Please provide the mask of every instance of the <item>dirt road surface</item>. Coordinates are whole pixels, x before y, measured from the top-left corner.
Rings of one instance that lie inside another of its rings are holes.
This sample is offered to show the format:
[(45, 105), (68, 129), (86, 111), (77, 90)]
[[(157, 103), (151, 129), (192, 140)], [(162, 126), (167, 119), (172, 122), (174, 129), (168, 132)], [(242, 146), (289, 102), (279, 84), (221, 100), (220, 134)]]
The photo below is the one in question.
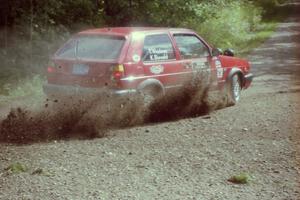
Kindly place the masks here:
[[(107, 137), (87, 140), (63, 140), (25, 145), (0, 143), (0, 199), (108, 199), (166, 199), (170, 200), (179, 199), (230, 200), (236, 199), (247, 200), (295, 200), (300, 199), (299, 175), (300, 139), (300, 19), (296, 12), (300, 10), (299, 1), (295, 1), (294, 14), (285, 22), (280, 24), (277, 32), (259, 48), (255, 49), (249, 57), (256, 77), (252, 87), (244, 92), (241, 101), (238, 105), (215, 111), (208, 116), (182, 119), (178, 121), (158, 123), (110, 131)], [(247, 173), (251, 178), (248, 184), (234, 184), (226, 180), (232, 176), (243, 172)], [(9, 165), (18, 162), (26, 166), (28, 171), (20, 173), (10, 173), (5, 170)]]

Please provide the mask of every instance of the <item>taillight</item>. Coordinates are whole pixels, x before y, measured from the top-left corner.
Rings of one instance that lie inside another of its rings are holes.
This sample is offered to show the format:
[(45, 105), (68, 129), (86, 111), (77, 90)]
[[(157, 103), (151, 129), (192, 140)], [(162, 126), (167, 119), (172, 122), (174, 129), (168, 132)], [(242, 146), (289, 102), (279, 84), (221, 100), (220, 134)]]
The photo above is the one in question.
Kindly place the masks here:
[(117, 65), (112, 68), (112, 79), (115, 80), (119, 80), (123, 77), (124, 73), (124, 66), (120, 64), (121, 65)]
[(56, 67), (54, 62), (50, 60), (50, 62), (49, 60), (47, 67), (48, 65), (47, 70), (48, 71), (46, 72), (51, 73), (55, 72), (55, 69)]
[(52, 73), (56, 71), (55, 70), (54, 68), (49, 66), (48, 68), (47, 66), (47, 71), (48, 73)]

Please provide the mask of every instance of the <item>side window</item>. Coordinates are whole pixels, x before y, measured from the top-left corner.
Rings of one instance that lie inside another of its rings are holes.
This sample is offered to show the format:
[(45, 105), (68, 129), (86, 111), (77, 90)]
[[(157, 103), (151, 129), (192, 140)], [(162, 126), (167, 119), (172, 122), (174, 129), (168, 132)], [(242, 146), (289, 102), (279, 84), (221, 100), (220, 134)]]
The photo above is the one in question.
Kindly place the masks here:
[(170, 60), (175, 59), (175, 53), (170, 39), (168, 35), (166, 34), (158, 34), (156, 35), (149, 35), (145, 37), (143, 51), (142, 57), (143, 61), (159, 61)]
[(209, 56), (209, 50), (207, 46), (197, 37), (195, 35), (183, 34), (175, 34), (174, 36), (175, 40), (180, 52), (181, 56), (183, 59), (187, 59), (203, 57)]

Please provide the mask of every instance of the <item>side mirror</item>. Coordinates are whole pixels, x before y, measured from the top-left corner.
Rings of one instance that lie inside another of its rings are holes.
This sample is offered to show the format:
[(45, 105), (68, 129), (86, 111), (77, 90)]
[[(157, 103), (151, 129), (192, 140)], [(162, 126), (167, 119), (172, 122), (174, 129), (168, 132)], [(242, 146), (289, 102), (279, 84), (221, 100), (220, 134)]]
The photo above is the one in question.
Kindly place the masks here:
[(223, 54), (222, 49), (218, 48), (213, 48), (212, 51), (212, 55), (213, 57), (218, 56)]
[(225, 57), (226, 56), (229, 56), (234, 57), (234, 50), (230, 49), (226, 49), (224, 52)]

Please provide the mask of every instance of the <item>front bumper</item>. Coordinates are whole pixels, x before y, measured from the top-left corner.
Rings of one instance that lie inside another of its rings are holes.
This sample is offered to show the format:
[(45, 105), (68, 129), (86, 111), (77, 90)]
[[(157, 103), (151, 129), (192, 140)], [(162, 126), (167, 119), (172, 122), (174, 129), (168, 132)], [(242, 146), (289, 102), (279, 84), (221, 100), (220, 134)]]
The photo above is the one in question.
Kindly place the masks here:
[(253, 80), (254, 76), (252, 73), (250, 73), (244, 76), (244, 87), (242, 88), (246, 89), (250, 86)]
[(118, 90), (105, 88), (98, 89), (100, 88), (87, 88), (78, 86), (60, 85), (46, 83), (46, 84), (43, 85), (43, 89), (44, 93), (48, 96), (76, 96), (95, 95), (103, 95), (103, 94), (115, 96), (119, 96), (135, 94), (137, 90), (133, 89)]

